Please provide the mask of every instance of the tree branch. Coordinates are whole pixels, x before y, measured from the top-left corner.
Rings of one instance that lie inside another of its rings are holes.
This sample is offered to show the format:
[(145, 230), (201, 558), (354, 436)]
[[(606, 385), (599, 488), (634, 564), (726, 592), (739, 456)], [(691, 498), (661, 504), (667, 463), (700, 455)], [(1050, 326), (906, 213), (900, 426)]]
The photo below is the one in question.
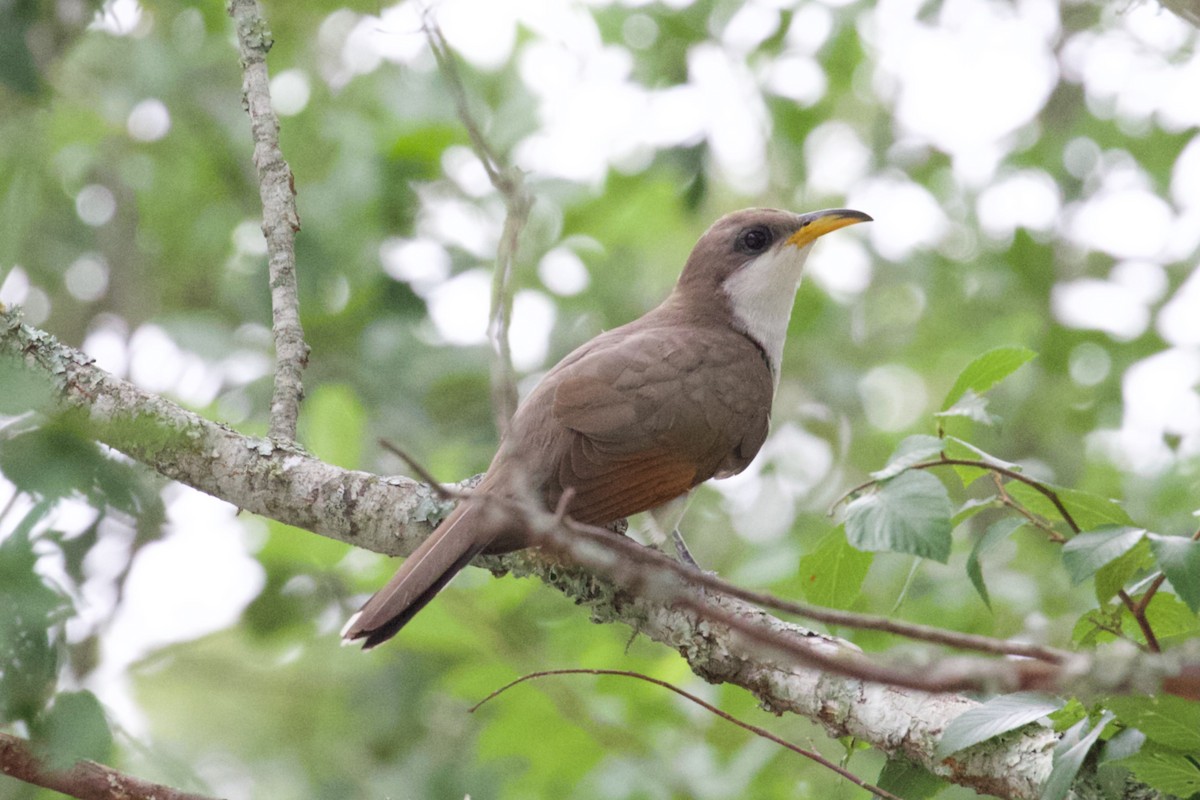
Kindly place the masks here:
[(254, 163), (258, 174), (260, 195), (263, 207), (263, 232), (267, 243), (276, 361), (274, 388), (271, 403), (268, 436), (282, 442), (295, 441), (300, 405), (303, 396), (302, 373), (307, 364), (309, 349), (305, 342), (300, 320), (294, 244), (295, 233), (301, 229), (295, 202), (294, 176), (280, 149), (278, 120), (271, 105), (266, 56), (274, 42), (256, 0), (229, 0), (228, 11), (235, 21), (239, 53), (244, 73), (243, 82), (244, 104), (250, 118), (254, 147)]
[[(729, 682), (752, 691), (768, 711), (797, 713), (821, 723), (834, 736), (853, 735), (890, 754), (900, 753), (936, 774), (983, 792), (1018, 798), (1036, 798), (1049, 771), (1055, 733), (1037, 725), (940, 760), (935, 755), (936, 741), (950, 720), (977, 704), (962, 696), (898, 688), (812, 668), (811, 664), (873, 680), (929, 674), (945, 685), (998, 690), (1015, 686), (1068, 687), (1075, 691), (1156, 690), (1168, 686), (1182, 694), (1200, 682), (1199, 656), (1176, 651), (1163, 655), (1109, 651), (1096, 655), (1079, 654), (1061, 666), (1044, 662), (937, 658), (932, 664), (888, 674), (849, 645), (784, 622), (743, 601), (695, 586), (659, 564), (655, 553), (607, 532), (562, 535), (562, 521), (549, 511), (531, 517), (531, 529), (544, 524), (563, 540), (574, 564), (564, 565), (551, 546), (475, 561), (494, 571), (537, 577), (588, 607), (597, 622), (622, 622), (681, 653), (695, 672), (712, 682)], [(254, 512), (361, 547), (390, 554), (410, 553), (448, 507), (430, 488), (406, 478), (388, 478), (331, 467), (292, 446), (243, 436), (147, 393), (97, 368), (87, 356), (57, 342), (49, 335), (20, 324), (13, 313), (0, 314), (0, 356), (22, 361), (47, 384), (46, 410), (77, 414), (97, 438), (164, 474)]]
[(454, 58), (439, 27), (428, 18), (424, 24), (426, 36), (443, 78), (449, 84), (459, 118), (467, 131), (474, 152), (481, 162), (492, 185), (505, 201), (506, 213), (493, 276), (488, 331), (492, 346), (491, 377), (492, 406), (498, 433), (502, 438), (517, 407), (517, 394), (515, 374), (512, 364), (509, 330), (513, 307), (512, 277), (519, 246), (520, 235), (526, 224), (534, 199), (526, 187), (520, 170), (504, 163), (488, 143), (469, 107), (464, 86)]
[(81, 760), (67, 769), (51, 769), (33, 750), (29, 741), (0, 732), (0, 773), (28, 783), (83, 800), (214, 800), (212, 798), (179, 790), (122, 773), (109, 767), (91, 761)]

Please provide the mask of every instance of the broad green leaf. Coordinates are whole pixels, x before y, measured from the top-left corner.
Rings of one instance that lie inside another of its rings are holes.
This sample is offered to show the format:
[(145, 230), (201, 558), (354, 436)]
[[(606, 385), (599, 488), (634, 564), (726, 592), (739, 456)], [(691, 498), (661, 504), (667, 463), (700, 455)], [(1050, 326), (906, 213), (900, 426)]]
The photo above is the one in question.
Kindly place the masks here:
[[(1091, 493), (1044, 483), (1045, 487), (1055, 494), (1082, 531), (1092, 530), (1107, 525), (1134, 525), (1133, 521), (1120, 505), (1114, 501)], [(1005, 485), (1010, 495), (1028, 509), (1053, 521), (1062, 519), (1060, 512), (1050, 499), (1029, 485), (1011, 480)]]
[(1072, 697), (1059, 709), (1047, 715), (1053, 729), (1056, 733), (1064, 733), (1088, 716), (1088, 711), (1077, 698)]
[(991, 525), (982, 537), (978, 539), (967, 559), (966, 570), (969, 577), (984, 603), (991, 608), (989, 595), (983, 577), (979, 558), (1024, 525), (1026, 521), (1019, 518), (1011, 517), (999, 520)]
[(1183, 753), (1149, 745), (1139, 752), (1116, 763), (1129, 769), (1137, 779), (1164, 793), (1182, 798), (1190, 797), (1200, 791), (1200, 767)]
[(1162, 745), (1190, 753), (1200, 753), (1200, 703), (1169, 695), (1153, 696), (1119, 696), (1110, 698), (1103, 704), (1116, 714), (1123, 724), (1138, 728), (1149, 739)]
[(1097, 570), (1095, 574), (1095, 594), (1099, 603), (1105, 603), (1127, 585), (1134, 576), (1143, 571), (1148, 570), (1153, 566), (1153, 559), (1148, 542), (1143, 538), (1128, 551)]
[(1074, 584), (1078, 584), (1091, 577), (1102, 567), (1128, 552), (1140, 542), (1145, 535), (1145, 529), (1122, 527), (1110, 527), (1079, 534), (1064, 545), (1062, 554), (1064, 565)]
[(1193, 612), (1200, 612), (1200, 542), (1185, 537), (1167, 536), (1150, 533), (1148, 537), (1151, 549), (1159, 566), (1179, 596)]
[(1088, 754), (1113, 716), (1107, 711), (1094, 727), (1088, 730), (1089, 721), (1085, 719), (1065, 733), (1054, 750), (1051, 774), (1042, 789), (1042, 800), (1062, 800), (1066, 797)]
[(1036, 356), (1035, 352), (1023, 347), (1008, 346), (993, 349), (984, 353), (975, 359), (961, 371), (943, 403), (941, 410), (944, 411), (950, 408), (969, 390), (982, 394)]
[(59, 769), (67, 767), (81, 759), (103, 762), (110, 760), (113, 747), (113, 740), (104, 711), (96, 697), (89, 690), (57, 694), (51, 707), (33, 727), (36, 741), (49, 751), (51, 767)]
[(799, 563), (802, 590), (806, 599), (814, 604), (832, 608), (849, 608), (857, 597), (873, 560), (873, 554), (856, 549), (850, 545), (842, 528), (838, 528), (826, 535), (814, 551), (802, 557)]
[(1102, 764), (1107, 762), (1114, 761), (1129, 757), (1142, 749), (1147, 737), (1139, 730), (1135, 728), (1126, 728), (1114, 736), (1104, 744), (1098, 762)]
[(893, 477), (903, 472), (913, 465), (926, 461), (939, 455), (945, 444), (943, 440), (935, 436), (923, 435), (913, 435), (902, 440), (888, 460), (886, 467), (870, 474), (874, 479), (882, 481)]
[(907, 800), (928, 800), (938, 794), (949, 785), (946, 781), (934, 775), (919, 765), (903, 757), (894, 757), (886, 762), (876, 781), (877, 786)]
[[(1176, 595), (1159, 590), (1153, 597), (1145, 612), (1147, 620), (1161, 644), (1167, 644), (1172, 640), (1189, 638), (1200, 631), (1200, 618), (1185, 605)], [(1127, 610), (1122, 604), (1123, 628), (1140, 640), (1143, 633)]]
[(936, 757), (942, 759), (956, 752), (1035, 721), (1062, 707), (1063, 701), (1043, 694), (1028, 692), (1021, 692), (997, 697), (956, 717), (946, 728), (937, 745)]
[(934, 417), (963, 417), (985, 425), (991, 425), (998, 421), (998, 418), (987, 411), (988, 399), (978, 394), (972, 389), (967, 389), (963, 395), (949, 408), (935, 413)]
[(1077, 620), (1073, 628), (1071, 642), (1077, 648), (1092, 648), (1099, 644), (1112, 641), (1115, 637), (1114, 630), (1123, 630), (1124, 621), (1128, 618), (1128, 614), (1122, 615), (1122, 607), (1118, 605), (1111, 605), (1107, 607), (1089, 610)]
[(957, 526), (974, 516), (982, 511), (999, 506), (999, 498), (994, 495), (982, 498), (971, 498), (965, 501), (952, 518), (952, 525)]
[(861, 550), (907, 553), (933, 559), (945, 563), (949, 555), (951, 544), (951, 517), (953, 508), (945, 488), (937, 478), (924, 472), (906, 472), (881, 484), (875, 492), (857, 498), (847, 506), (845, 525), (849, 542)]

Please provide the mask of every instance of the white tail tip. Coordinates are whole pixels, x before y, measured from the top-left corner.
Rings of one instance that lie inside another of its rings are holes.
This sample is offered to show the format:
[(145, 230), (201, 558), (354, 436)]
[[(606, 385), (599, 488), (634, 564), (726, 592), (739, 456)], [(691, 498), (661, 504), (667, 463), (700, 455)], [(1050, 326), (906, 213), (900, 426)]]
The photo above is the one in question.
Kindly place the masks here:
[(356, 641), (348, 636), (350, 630), (354, 627), (362, 613), (361, 611), (357, 611), (351, 616), (341, 630), (340, 635), (342, 638), (341, 646), (355, 646)]

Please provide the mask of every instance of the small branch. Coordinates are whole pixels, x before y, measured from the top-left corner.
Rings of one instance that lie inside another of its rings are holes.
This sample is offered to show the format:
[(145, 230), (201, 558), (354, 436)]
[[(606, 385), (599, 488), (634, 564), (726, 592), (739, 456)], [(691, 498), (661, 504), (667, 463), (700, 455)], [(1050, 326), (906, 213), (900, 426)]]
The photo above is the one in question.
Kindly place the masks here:
[(1032, 526), (1046, 534), (1049, 540), (1060, 544), (1066, 541), (1065, 537), (1060, 533), (1046, 520), (1026, 508), (1009, 494), (999, 474), (993, 472), (991, 476), (996, 487), (1001, 504), (1013, 510), (1027, 520)]
[[(611, 539), (608, 531), (571, 522), (572, 531), (598, 537), (623, 551), (622, 556), (651, 562), (655, 571), (674, 573), (679, 579), (692, 585), (723, 594), (760, 606), (829, 625), (884, 632), (916, 640), (984, 653), (1022, 657), (1053, 664), (1064, 664), (1071, 656), (1070, 652), (1050, 647), (972, 634), (966, 634), (885, 617), (818, 607), (784, 599), (731, 584), (711, 573), (696, 570), (664, 555), (655, 549), (643, 547), (625, 538)], [(622, 545), (622, 541), (629, 542), (629, 549)]]
[[(775, 619), (731, 610), (717, 599), (723, 595), (742, 600), (757, 594), (684, 566), (658, 551), (602, 529), (571, 523), (567, 532), (554, 525), (552, 514), (525, 506), (523, 520), (541, 549), (591, 573), (604, 575), (627, 592), (652, 599), (657, 603), (687, 610), (701, 618), (727, 628), (760, 651), (759, 658), (768, 659), (784, 655), (798, 665), (847, 678), (926, 692), (978, 691), (1054, 689), (1066, 674), (1067, 659), (1059, 663), (1056, 651), (1041, 653), (1047, 660), (1026, 659), (1009, 661), (939, 658), (936, 666), (910, 664), (893, 666), (868, 657), (835, 639), (810, 632), (781, 627)], [(953, 632), (941, 632), (951, 639), (959, 638)]]
[(235, 21), (239, 53), (244, 72), (243, 83), (244, 103), (250, 118), (254, 147), (254, 163), (257, 171), (263, 211), (263, 231), (267, 244), (276, 360), (275, 381), (271, 403), (268, 435), (275, 440), (290, 442), (295, 440), (300, 404), (303, 397), (302, 373), (307, 364), (309, 349), (305, 342), (300, 319), (294, 244), (295, 233), (301, 229), (295, 202), (294, 176), (280, 149), (278, 120), (271, 105), (266, 56), (274, 42), (256, 0), (229, 0), (228, 11)]
[(466, 493), (458, 491), (441, 483), (416, 459), (398, 446), (386, 439), (378, 439), (379, 445), (401, 459), (416, 473), (418, 477), (432, 488), (444, 500), (455, 500), (462, 499)]
[(1145, 613), (1145, 607), (1135, 602), (1125, 590), (1121, 589), (1117, 594), (1120, 600), (1133, 617), (1146, 640), (1146, 648), (1153, 653), (1161, 653), (1161, 647)]
[(472, 148), (482, 164), (491, 183), (505, 203), (506, 213), (493, 276), (488, 330), (492, 348), (491, 382), (492, 404), (498, 433), (503, 437), (517, 405), (516, 379), (512, 363), (509, 335), (513, 303), (512, 280), (521, 232), (525, 227), (534, 199), (526, 187), (520, 170), (504, 163), (487, 141), (469, 107), (465, 89), (454, 58), (439, 27), (427, 18), (424, 24), (425, 33), (442, 75), (450, 87), (459, 117), (469, 136)]
[(0, 773), (21, 781), (83, 800), (213, 800), (213, 798), (183, 791), (125, 774), (106, 766), (90, 761), (82, 760), (65, 769), (52, 769), (35, 753), (28, 741), (0, 732)]
[(468, 710), (473, 714), (484, 704), (517, 685), (535, 679), (563, 675), (607, 675), (632, 678), (662, 687), (688, 700), (715, 715), (762, 738), (773, 742), (821, 765), (860, 787), (886, 800), (902, 800), (881, 788), (868, 783), (844, 768), (830, 761), (814, 751), (802, 748), (761, 727), (746, 722), (670, 683), (638, 672), (606, 669), (561, 669), (537, 672), (525, 675), (497, 689)]

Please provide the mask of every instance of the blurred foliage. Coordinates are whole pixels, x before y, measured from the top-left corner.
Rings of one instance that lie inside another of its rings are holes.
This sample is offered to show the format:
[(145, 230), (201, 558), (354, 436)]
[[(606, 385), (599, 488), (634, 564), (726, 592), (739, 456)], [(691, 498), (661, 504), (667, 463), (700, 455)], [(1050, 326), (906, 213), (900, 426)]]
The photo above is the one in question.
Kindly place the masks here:
[[(1187, 420), (1167, 421), (1162, 460), (1147, 468), (1109, 447), (1126, 418), (1130, 370), (1176, 347), (1151, 323), (1131, 338), (1063, 324), (1052, 299), (1065, 281), (1106, 278), (1121, 259), (1071, 240), (1065, 223), (985, 233), (980, 198), (1008, 177), (1030, 171), (1057, 188), (1060, 214), (1097, 194), (1104, 170), (1133, 165), (1147, 190), (1173, 204), (1173, 171), (1197, 132), (1097, 100), (1066, 65), (1068, 45), (1132, 25), (1124, 8), (1079, 2), (1051, 6), (1058, 73), (1036, 116), (993, 146), (996, 161), (983, 179), (897, 119), (898, 93), (880, 73), (876, 8), (863, 2), (795, 5), (703, 0), (689, 3), (575, 6), (640, 88), (669, 91), (695, 81), (697, 51), (725, 47), (753, 76), (767, 131), (762, 182), (752, 193), (722, 169), (719, 143), (705, 137), (649, 148), (592, 183), (530, 173), (537, 202), (523, 240), (515, 289), (539, 294), (555, 308), (544, 367), (592, 335), (644, 313), (668, 291), (693, 241), (719, 213), (752, 204), (808, 209), (846, 204), (858, 184), (902, 179), (923, 190), (946, 217), (942, 233), (898, 252), (864, 228), (837, 236), (870, 241), (868, 282), (856, 289), (810, 279), (797, 295), (771, 438), (748, 476), (698, 493), (686, 520), (689, 542), (702, 564), (735, 581), (796, 598), (973, 632), (1089, 648), (1122, 637), (1144, 643), (1144, 632), (1114, 597), (1120, 587), (1141, 598), (1160, 568), (1170, 577), (1146, 610), (1164, 647), (1200, 636), (1194, 514), (1200, 470)], [(233, 625), (197, 638), (183, 624), (174, 644), (118, 637), (129, 583), (182, 514), (180, 491), (79, 435), (72, 423), (33, 416), (44, 390), (8, 363), (0, 366), (0, 609), (0, 688), (0, 724), (38, 737), (59, 754), (85, 754), (185, 789), (244, 797), (866, 797), (866, 792), (655, 689), (610, 678), (559, 677), (519, 687), (469, 716), (467, 707), (517, 675), (560, 667), (622, 667), (681, 684), (739, 716), (762, 719), (747, 692), (701, 684), (670, 650), (591, 623), (564, 599), (527, 582), (466, 573), (392, 644), (367, 656), (335, 646), (344, 617), (392, 572), (393, 563), (276, 523), (242, 519), (243, 552), (265, 571), (262, 587)], [(219, 4), (156, 0), (132, 18), (126, 0), (104, 7), (91, 0), (0, 0), (0, 292), (35, 324), (95, 355), (104, 367), (251, 434), (265, 430), (271, 348), (260, 208), (230, 23)], [(438, 286), (490, 263), (501, 204), (462, 175), (467, 137), (429, 54), (372, 63), (362, 36), (392, 37), (402, 50), (419, 32), (360, 15), (383, 12), (377, 4), (269, 3), (272, 75), (302, 77), (308, 100), (282, 118), (282, 148), (295, 173), (302, 230), (297, 241), (303, 323), (312, 351), (301, 443), (329, 462), (388, 474), (408, 469), (376, 443), (394, 439), (446, 481), (482, 471), (494, 450), (485, 345), (451, 346), (429, 315)], [(1193, 746), (1155, 710), (1118, 700), (1111, 725), (1097, 709), (1069, 703), (1072, 744), (1101, 743), (1109, 772), (1174, 789), (1195, 787)], [(530, 84), (544, 78), (525, 62), (544, 33), (525, 25), (500, 63), (463, 62), (467, 91), (487, 137), (509, 156), (549, 124)], [(970, 797), (875, 752), (843, 747), (807, 721), (783, 717), (765, 724), (908, 796)], [(1086, 535), (1067, 554), (1046, 532), (1074, 533), (1042, 492), (1010, 481), (1009, 497), (1046, 523), (1020, 525), (982, 468), (903, 472), (902, 457), (936, 458), (943, 450), (956, 458), (1002, 462), (1053, 488)], [(788, 28), (798, 26), (825, 88), (803, 102), (764, 87), (773, 63), (797, 50)], [(833, 191), (812, 148), (835, 122), (866, 150), (865, 164)], [(206, 595), (162, 598), (164, 609), (224, 607), (234, 569), (203, 563)], [(1158, 264), (1163, 284), (1145, 308), (1152, 318), (1180, 291), (1195, 262), (1195, 251)], [(537, 268), (547, 253), (566, 250), (587, 270), (587, 289), (567, 292)], [(746, 7), (759, 14), (761, 36), (744, 54), (726, 40)], [(839, 497), (873, 475), (883, 486), (858, 496), (843, 528), (826, 513)], [(435, 246), (431, 261), (405, 273), (388, 254), (415, 240)], [(952, 28), (963, 3), (922, 3), (921, 25)], [(1193, 30), (1171, 50), (1138, 52), (1165, 64), (1196, 50)], [(837, 630), (871, 652), (895, 645), (883, 633)], [(901, 216), (908, 196), (867, 210), (881, 222)], [(25, 787), (1, 782), (0, 798), (35, 796)], [(1065, 747), (1060, 776), (1084, 757)], [(1122, 749), (1140, 729), (1149, 744)]]

